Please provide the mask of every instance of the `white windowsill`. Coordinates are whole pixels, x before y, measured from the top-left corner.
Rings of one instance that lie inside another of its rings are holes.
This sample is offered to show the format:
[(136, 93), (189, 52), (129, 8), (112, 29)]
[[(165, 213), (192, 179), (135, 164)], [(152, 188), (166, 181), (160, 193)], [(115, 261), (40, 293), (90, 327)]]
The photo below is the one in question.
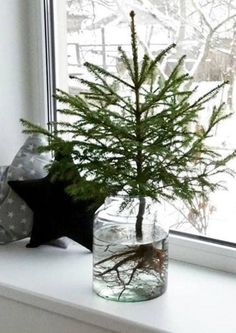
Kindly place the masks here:
[[(25, 249), (26, 240), (0, 246), (0, 332), (9, 333), (41, 332), (48, 333), (72, 333), (76, 332), (83, 333), (103, 332), (140, 333), (162, 332), (181, 333), (236, 333), (235, 303), (236, 297), (236, 275), (226, 273), (172, 260), (169, 265), (169, 279), (167, 292), (160, 297), (150, 301), (135, 303), (118, 303), (104, 300), (95, 295), (92, 291), (92, 255), (86, 250), (79, 246), (71, 245), (67, 250), (46, 246), (35, 249)], [(35, 312), (41, 310), (41, 317), (37, 314), (37, 326), (32, 331), (32, 319)], [(20, 309), (25, 307), (27, 313), (29, 305), (31, 317), (25, 315), (23, 321)], [(47, 328), (46, 322), (50, 323), (50, 318), (53, 318), (52, 325)], [(7, 320), (5, 314), (10, 314), (11, 320)], [(14, 320), (16, 321), (15, 326), (19, 328), (14, 332)], [(60, 326), (55, 325), (60, 321)], [(43, 322), (40, 325), (40, 317)]]

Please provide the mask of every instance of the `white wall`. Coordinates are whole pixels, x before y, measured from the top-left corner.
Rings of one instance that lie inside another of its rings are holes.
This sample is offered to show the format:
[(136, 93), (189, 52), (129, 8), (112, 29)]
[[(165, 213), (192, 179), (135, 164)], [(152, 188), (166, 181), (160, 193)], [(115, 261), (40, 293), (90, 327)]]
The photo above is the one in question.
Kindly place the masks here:
[(17, 151), (24, 141), (26, 136), (22, 134), (22, 128), (19, 122), (19, 118), (23, 118), (41, 123), (45, 122), (45, 105), (44, 70), (42, 33), (41, 18), (42, 0), (8, 0), (6, 1), (1, 1), (0, 18), (0, 165), (4, 165), (9, 164)]

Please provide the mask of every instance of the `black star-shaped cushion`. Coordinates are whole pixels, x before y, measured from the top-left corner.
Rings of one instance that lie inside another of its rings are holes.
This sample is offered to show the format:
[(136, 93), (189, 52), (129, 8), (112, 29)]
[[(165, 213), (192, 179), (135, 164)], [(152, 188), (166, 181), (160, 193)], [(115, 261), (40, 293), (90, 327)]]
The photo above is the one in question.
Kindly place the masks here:
[(21, 181), (9, 181), (8, 183), (13, 190), (22, 198), (33, 211), (33, 225), (30, 242), (26, 247), (36, 247), (63, 236), (69, 237), (83, 246), (92, 251), (93, 235), (93, 219), (95, 211), (101, 205), (92, 200), (82, 200), (74, 201), (65, 191), (66, 184), (61, 181), (51, 182), (49, 176), (47, 176), (41, 179)]

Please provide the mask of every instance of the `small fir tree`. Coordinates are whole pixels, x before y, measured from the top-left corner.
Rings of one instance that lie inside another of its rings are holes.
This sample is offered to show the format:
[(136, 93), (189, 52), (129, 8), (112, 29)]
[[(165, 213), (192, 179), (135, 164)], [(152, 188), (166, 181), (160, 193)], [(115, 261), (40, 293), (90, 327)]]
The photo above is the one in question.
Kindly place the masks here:
[(65, 121), (59, 121), (51, 123), (53, 130), (49, 131), (33, 124), (25, 120), (21, 120), (27, 133), (41, 133), (49, 137), (49, 144), (41, 149), (53, 151), (61, 157), (54, 160), (49, 167), (54, 178), (67, 179), (70, 183), (67, 189), (74, 198), (81, 198), (98, 197), (99, 200), (122, 190), (129, 196), (140, 196), (140, 205), (136, 225), (136, 238), (142, 238), (142, 213), (145, 207), (145, 202), (142, 198), (147, 196), (158, 200), (179, 198), (190, 203), (196, 195), (205, 196), (220, 185), (212, 180), (217, 173), (232, 172), (225, 166), (235, 155), (235, 151), (224, 158), (206, 143), (218, 123), (231, 115), (223, 113), (224, 105), (214, 107), (209, 117), (208, 124), (199, 128), (198, 119), (207, 102), (216, 95), (225, 83), (218, 86), (199, 98), (194, 98), (196, 90), (190, 88), (191, 79), (188, 74), (183, 73), (182, 67), (184, 56), (180, 59), (168, 77), (164, 79), (159, 70), (159, 65), (163, 59), (175, 45), (171, 45), (152, 59), (146, 54), (139, 60), (136, 31), (134, 19), (134, 11), (130, 13), (131, 21), (131, 47), (132, 55), (131, 60), (123, 49), (119, 47), (119, 60), (128, 73), (128, 80), (112, 73), (94, 64), (86, 62), (84, 65), (96, 80), (77, 79), (85, 87), (84, 91), (74, 96), (58, 89), (55, 99), (67, 107), (57, 111), (66, 116)]
[[(229, 118), (231, 114), (224, 114), (224, 104), (214, 108), (208, 117), (208, 123), (204, 126), (199, 126), (199, 114), (204, 111), (207, 102), (216, 95), (225, 83), (218, 86), (199, 98), (194, 98), (196, 90), (190, 88), (191, 79), (188, 74), (183, 73), (182, 66), (185, 57), (181, 57), (167, 78), (163, 77), (158, 68), (163, 59), (175, 45), (170, 45), (153, 59), (146, 54), (139, 60), (136, 31), (133, 10), (130, 14), (131, 20), (131, 59), (123, 49), (119, 48), (119, 59), (128, 74), (125, 79), (96, 65), (86, 62), (85, 67), (96, 80), (78, 79), (85, 89), (75, 96), (58, 89), (55, 99), (67, 107), (57, 111), (66, 116), (64, 120), (49, 124), (52, 130), (45, 129), (22, 119), (25, 133), (40, 133), (48, 136), (48, 146), (41, 147), (41, 151), (54, 151), (55, 158), (48, 167), (53, 179), (67, 180), (68, 185), (67, 190), (73, 197), (82, 199), (95, 198), (101, 201), (107, 196), (116, 194), (120, 191), (127, 193), (128, 197), (135, 196), (139, 198), (139, 208), (136, 220), (136, 239), (142, 241), (142, 221), (146, 203), (144, 198), (148, 196), (157, 200), (181, 199), (191, 206), (197, 195), (206, 203), (208, 194), (221, 185), (214, 180), (215, 175), (226, 172), (233, 173), (226, 165), (236, 155), (235, 151), (224, 157), (206, 143), (221, 120)], [(111, 291), (114, 286), (119, 286), (118, 300), (132, 288), (137, 292), (137, 286), (140, 282), (139, 273), (145, 275), (150, 273), (156, 284), (165, 285), (166, 271), (166, 249), (158, 249), (152, 244), (143, 244), (137, 241), (136, 245), (126, 247), (118, 253), (110, 252), (106, 246), (105, 258), (95, 263), (94, 278), (106, 283)], [(153, 287), (151, 281), (145, 292), (150, 292), (149, 298), (154, 297), (152, 293)]]

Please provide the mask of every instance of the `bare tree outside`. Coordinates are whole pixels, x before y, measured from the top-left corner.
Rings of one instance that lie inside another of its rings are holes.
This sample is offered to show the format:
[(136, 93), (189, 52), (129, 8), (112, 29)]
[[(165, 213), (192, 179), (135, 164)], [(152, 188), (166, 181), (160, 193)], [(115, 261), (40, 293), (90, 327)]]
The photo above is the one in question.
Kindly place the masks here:
[[(129, 11), (134, 10), (136, 14), (136, 21), (140, 44), (145, 52), (154, 57), (158, 53), (173, 42), (177, 44), (176, 48), (162, 63), (159, 69), (163, 76), (167, 76), (181, 55), (186, 54), (185, 69), (194, 79), (194, 83), (198, 88), (199, 95), (215, 86), (224, 80), (228, 79), (229, 83), (220, 95), (211, 103), (218, 104), (224, 102), (228, 111), (234, 113), (236, 107), (236, 0), (67, 0), (67, 44), (68, 66), (68, 80), (71, 93), (77, 93), (80, 88), (76, 80), (70, 80), (70, 76), (81, 77), (89, 74), (84, 70), (83, 63), (87, 61), (100, 65), (111, 72), (118, 73), (124, 70), (118, 60), (117, 48), (120, 44), (125, 51), (129, 44)], [(173, 229), (219, 238), (235, 242), (232, 228), (236, 229), (230, 216), (235, 216), (236, 212), (233, 200), (236, 196), (236, 184), (234, 179), (229, 181), (226, 177), (219, 180), (229, 189), (212, 195), (209, 201), (204, 201), (204, 198), (196, 197), (194, 206), (189, 207), (179, 202), (169, 207), (171, 224)], [(218, 149), (227, 153), (233, 148), (236, 119), (234, 114), (225, 126), (217, 128), (216, 136), (209, 141), (209, 145), (213, 145)], [(203, 110), (196, 128), (200, 131), (206, 120), (206, 110)], [(236, 169), (235, 161), (231, 168)]]

